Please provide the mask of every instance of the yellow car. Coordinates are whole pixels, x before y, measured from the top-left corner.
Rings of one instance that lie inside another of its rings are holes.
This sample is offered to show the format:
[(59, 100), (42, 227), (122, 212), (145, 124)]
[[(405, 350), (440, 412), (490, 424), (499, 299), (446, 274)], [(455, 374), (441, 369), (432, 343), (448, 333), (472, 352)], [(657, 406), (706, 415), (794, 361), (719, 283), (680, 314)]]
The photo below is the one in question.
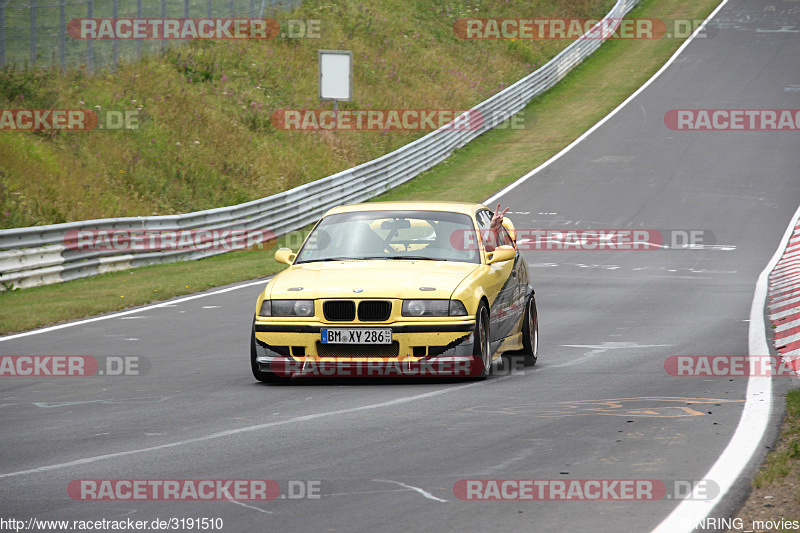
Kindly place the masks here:
[(516, 248), (514, 227), (509, 219), (494, 215), (485, 205), (453, 202), (377, 202), (333, 208), (319, 221), (296, 253), (285, 247), (276, 251), (275, 258), (289, 267), (269, 281), (257, 299), (251, 338), (251, 366), (254, 377), (261, 382), (284, 381), (294, 376), (465, 376), (483, 378), (492, 373), (492, 362), (503, 355), (521, 355), (526, 366), (535, 364), (538, 354), (538, 321), (534, 294), (525, 259)]

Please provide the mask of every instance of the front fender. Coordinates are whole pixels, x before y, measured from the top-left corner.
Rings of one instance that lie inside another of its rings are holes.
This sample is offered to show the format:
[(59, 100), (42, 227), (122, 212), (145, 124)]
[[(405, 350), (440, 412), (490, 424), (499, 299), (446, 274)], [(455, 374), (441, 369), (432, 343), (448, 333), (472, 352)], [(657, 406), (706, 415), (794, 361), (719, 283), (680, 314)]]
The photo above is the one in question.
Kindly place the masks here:
[(501, 263), (496, 263), (492, 265), (482, 265), (461, 281), (453, 293), (452, 298), (463, 302), (470, 316), (476, 314), (481, 300), (485, 298), (491, 308), (508, 280), (512, 271), (514, 261), (508, 261)]

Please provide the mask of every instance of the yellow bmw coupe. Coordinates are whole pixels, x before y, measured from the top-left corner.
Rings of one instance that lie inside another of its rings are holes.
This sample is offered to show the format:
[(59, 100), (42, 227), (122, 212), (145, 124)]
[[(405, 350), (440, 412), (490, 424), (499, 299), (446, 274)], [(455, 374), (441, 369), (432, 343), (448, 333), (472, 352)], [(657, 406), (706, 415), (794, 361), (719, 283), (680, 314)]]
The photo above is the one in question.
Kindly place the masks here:
[(535, 298), (525, 259), (516, 248), (514, 227), (510, 220), (480, 204), (445, 202), (379, 202), (335, 207), (320, 219), (296, 253), (285, 247), (276, 251), (275, 258), (289, 267), (269, 281), (257, 299), (251, 338), (251, 366), (254, 377), (261, 382), (280, 382), (296, 376), (463, 376), (484, 378), (492, 373), (493, 361), (504, 355), (520, 355), (527, 367), (536, 363), (538, 353), (538, 322)]

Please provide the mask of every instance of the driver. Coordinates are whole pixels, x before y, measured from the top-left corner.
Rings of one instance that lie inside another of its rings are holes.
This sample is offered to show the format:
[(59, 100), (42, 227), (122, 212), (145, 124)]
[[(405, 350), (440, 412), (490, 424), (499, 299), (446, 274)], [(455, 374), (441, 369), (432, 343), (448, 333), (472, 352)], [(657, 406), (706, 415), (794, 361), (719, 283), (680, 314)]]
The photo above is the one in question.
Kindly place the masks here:
[(505, 208), (501, 213), (501, 205), (499, 202), (491, 219), (489, 227), (489, 231), (481, 231), (485, 247), (487, 251), (493, 251), (495, 247), (505, 243), (502, 236), (502, 225), (505, 213), (511, 208), (509, 207)]

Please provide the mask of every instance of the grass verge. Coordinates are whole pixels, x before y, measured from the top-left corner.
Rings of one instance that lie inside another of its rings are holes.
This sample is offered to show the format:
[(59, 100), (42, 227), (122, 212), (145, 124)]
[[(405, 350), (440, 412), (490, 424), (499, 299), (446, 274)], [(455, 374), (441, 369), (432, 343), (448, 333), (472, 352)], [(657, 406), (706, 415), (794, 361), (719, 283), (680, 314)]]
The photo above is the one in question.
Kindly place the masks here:
[[(287, 36), (294, 34), (292, 21), (314, 21), (314, 31), (302, 39), (282, 36), (266, 40), (194, 40), (133, 62), (122, 62), (116, 72), (100, 71), (90, 76), (78, 68), (62, 74), (55, 69), (7, 67), (0, 70), (0, 109), (88, 109), (98, 113), (99, 127), (85, 132), (51, 131), (0, 131), (0, 229), (113, 217), (174, 214), (248, 202), (307, 183), (379, 157), (424, 135), (426, 131), (286, 131), (273, 114), (282, 110), (331, 109), (332, 101), (318, 101), (317, 49), (344, 49), (353, 51), (354, 100), (340, 103), (341, 110), (420, 109), (468, 109), (540, 66), (568, 44), (568, 40), (463, 40), (454, 33), (453, 23), (463, 17), (598, 17), (608, 12), (614, 0), (532, 0), (510, 3), (505, 0), (336, 0), (306, 0), (295, 11), (269, 10)], [(26, 32), (26, 19), (8, 17), (9, 32)], [(94, 17), (109, 17), (111, 2), (97, 2)], [(128, 128), (115, 128), (122, 113), (131, 117)], [(90, 41), (108, 52), (109, 41)], [(131, 17), (130, 2), (119, 16)], [(204, 10), (205, 2), (192, 2), (194, 9)], [(170, 16), (179, 16), (171, 9), (183, 2), (170, 2)], [(145, 11), (159, 2), (145, 0)], [(121, 47), (128, 50), (132, 41), (121, 41)]]
[[(683, 42), (677, 39), (655, 40), (620, 40), (608, 42), (550, 91), (535, 100), (524, 110), (525, 128), (491, 131), (472, 142), (443, 163), (411, 181), (381, 196), (378, 200), (444, 199), (462, 201), (481, 201), (562, 149), (618, 105), (659, 69)], [(269, 251), (235, 252), (194, 262), (158, 265), (54, 285), (0, 294), (0, 332), (9, 333), (148, 303), (221, 285), (265, 276), (280, 270)], [(717, 4), (719, 0), (646, 0), (630, 13), (629, 18), (704, 19)]]
[(781, 527), (780, 524), (800, 520), (800, 390), (792, 390), (786, 394), (786, 413), (781, 433), (774, 450), (769, 453), (752, 483), (753, 489), (747, 500), (735, 516), (740, 521), (732, 531), (739, 533), (743, 530), (763, 532), (797, 531), (797, 527)]

